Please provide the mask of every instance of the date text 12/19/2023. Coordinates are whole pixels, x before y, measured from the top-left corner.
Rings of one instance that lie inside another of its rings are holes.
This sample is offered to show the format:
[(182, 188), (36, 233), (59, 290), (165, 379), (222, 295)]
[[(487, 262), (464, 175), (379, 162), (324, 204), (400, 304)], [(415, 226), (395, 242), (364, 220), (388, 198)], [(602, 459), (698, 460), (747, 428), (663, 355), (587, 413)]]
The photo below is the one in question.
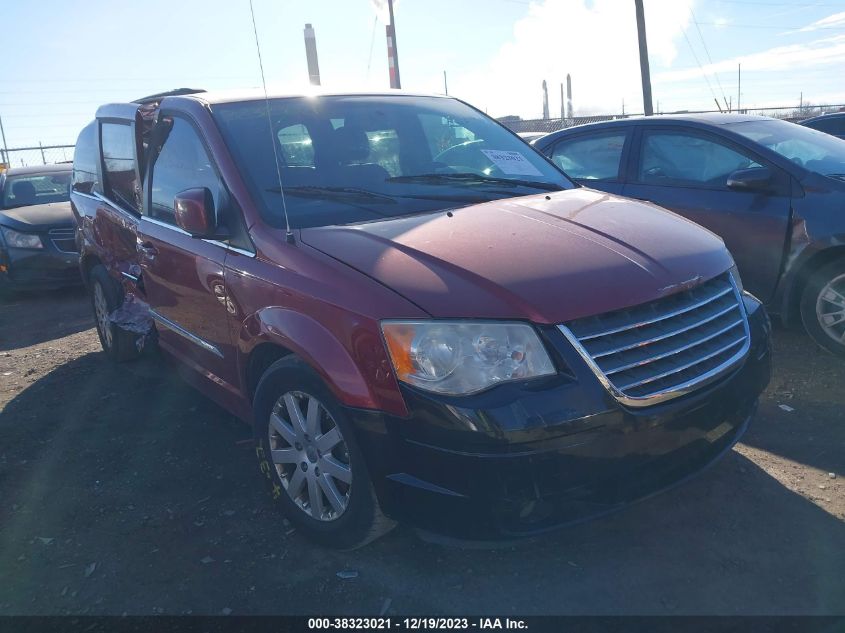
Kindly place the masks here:
[(529, 627), (524, 620), (517, 618), (484, 617), (474, 618), (410, 617), (400, 618), (378, 617), (343, 617), (339, 618), (308, 618), (308, 630), (465, 630), (525, 630)]

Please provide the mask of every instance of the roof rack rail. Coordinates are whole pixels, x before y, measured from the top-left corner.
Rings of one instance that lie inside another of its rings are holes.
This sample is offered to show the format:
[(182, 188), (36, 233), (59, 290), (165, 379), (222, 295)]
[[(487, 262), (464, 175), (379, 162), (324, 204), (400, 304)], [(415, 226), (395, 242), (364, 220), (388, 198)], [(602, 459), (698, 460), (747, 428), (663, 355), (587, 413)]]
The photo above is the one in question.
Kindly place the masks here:
[(161, 101), (164, 98), (170, 96), (178, 96), (202, 93), (206, 92), (206, 89), (180, 88), (172, 90), (158, 93), (133, 100), (132, 103), (143, 104), (153, 103)]

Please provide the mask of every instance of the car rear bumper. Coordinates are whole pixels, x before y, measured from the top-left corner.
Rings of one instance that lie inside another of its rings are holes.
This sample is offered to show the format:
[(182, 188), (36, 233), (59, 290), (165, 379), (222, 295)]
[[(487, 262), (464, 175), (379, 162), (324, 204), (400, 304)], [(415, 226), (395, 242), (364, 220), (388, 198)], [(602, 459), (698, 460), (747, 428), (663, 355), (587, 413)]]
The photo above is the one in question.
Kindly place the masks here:
[(656, 406), (639, 409), (626, 408), (614, 401), (591, 373), (584, 372), (574, 351), (550, 331), (544, 334), (574, 374), (541, 383), (503, 386), (476, 397), (450, 400), (405, 390), (410, 417), (398, 418), (368, 411), (350, 410), (383, 511), (390, 516), (428, 530), (462, 539), (481, 540), (526, 536), (606, 513), (679, 483), (715, 461), (741, 437), (755, 411), (758, 397), (768, 383), (771, 371), (770, 326), (762, 306), (750, 297), (746, 299), (752, 338), (751, 350), (745, 360), (727, 376), (695, 393)]

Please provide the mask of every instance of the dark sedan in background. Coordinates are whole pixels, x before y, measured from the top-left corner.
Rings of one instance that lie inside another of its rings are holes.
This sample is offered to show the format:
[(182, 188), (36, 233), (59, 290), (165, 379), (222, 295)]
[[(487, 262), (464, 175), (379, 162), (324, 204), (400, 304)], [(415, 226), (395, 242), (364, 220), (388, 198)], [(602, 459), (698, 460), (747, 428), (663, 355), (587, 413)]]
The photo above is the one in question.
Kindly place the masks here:
[(841, 139), (845, 139), (845, 111), (841, 112), (829, 113), (801, 121), (801, 125), (830, 134)]
[(69, 203), (69, 187), (71, 175), (71, 164), (61, 164), (9, 169), (0, 175), (0, 289), (31, 290), (53, 288), (81, 283), (75, 239), (75, 223)]
[(717, 114), (703, 115), (640, 117), (578, 126), (542, 137), (533, 144), (572, 178), (588, 187), (656, 203), (720, 234), (735, 258), (747, 289), (759, 297), (788, 323), (800, 320), (813, 339), (823, 347), (845, 359), (845, 141), (807, 127), (760, 116)]

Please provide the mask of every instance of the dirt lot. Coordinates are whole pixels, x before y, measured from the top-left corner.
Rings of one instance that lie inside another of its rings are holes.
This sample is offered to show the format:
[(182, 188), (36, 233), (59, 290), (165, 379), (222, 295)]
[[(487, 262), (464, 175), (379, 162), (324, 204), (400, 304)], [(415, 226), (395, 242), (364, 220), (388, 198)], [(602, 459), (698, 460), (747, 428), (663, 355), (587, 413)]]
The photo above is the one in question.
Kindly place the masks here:
[(820, 352), (800, 333), (776, 331), (776, 373), (749, 434), (724, 460), (688, 484), (609, 517), (497, 550), (460, 549), (422, 541), (413, 530), (402, 527), (365, 549), (344, 554), (317, 549), (291, 530), (266, 500), (248, 440), (249, 430), (152, 360), (115, 367), (102, 356), (84, 295), (74, 291), (0, 300), (0, 564), (0, 614), (309, 613), (544, 614), (845, 614), (845, 365)]

